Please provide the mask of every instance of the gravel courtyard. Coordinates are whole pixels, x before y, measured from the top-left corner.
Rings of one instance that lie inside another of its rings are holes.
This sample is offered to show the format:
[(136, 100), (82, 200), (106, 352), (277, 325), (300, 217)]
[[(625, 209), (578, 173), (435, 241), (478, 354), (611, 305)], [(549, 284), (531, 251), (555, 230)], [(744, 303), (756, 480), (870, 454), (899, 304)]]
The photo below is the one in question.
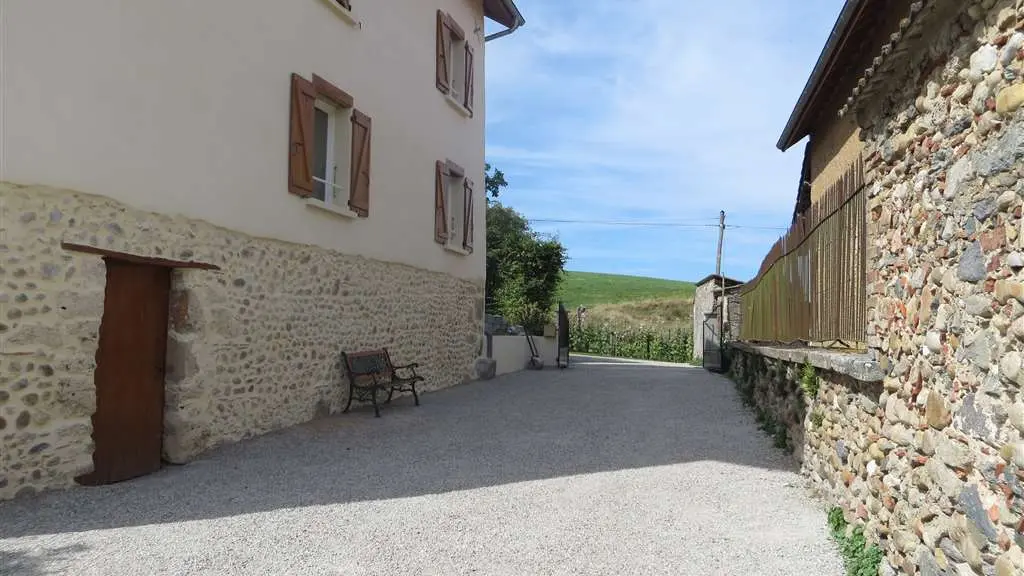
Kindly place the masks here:
[(757, 431), (751, 414), (742, 408), (729, 381), (696, 368), (575, 357), (572, 369), (520, 373), (425, 395), (419, 409), (406, 397), (385, 408), (379, 420), (363, 409), (219, 449), (186, 466), (166, 468), (153, 476), (102, 488), (83, 488), (0, 504), (0, 574), (144, 575), (492, 575), (841, 575), (841, 562), (828, 536), (823, 508), (805, 497), (794, 464)]

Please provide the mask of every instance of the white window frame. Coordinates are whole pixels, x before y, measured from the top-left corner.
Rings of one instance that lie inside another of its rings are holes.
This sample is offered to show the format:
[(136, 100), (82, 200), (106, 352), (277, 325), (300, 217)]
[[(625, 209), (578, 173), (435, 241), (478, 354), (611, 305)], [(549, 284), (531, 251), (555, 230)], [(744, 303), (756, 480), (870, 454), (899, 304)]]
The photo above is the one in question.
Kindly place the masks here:
[[(351, 127), (342, 142), (349, 146), (341, 151), (345, 155), (341, 163), (337, 145), (339, 133), (338, 122), (347, 122), (350, 127), (352, 109), (338, 106), (322, 98), (317, 98), (314, 102), (314, 109), (324, 112), (327, 116), (326, 155), (325, 178), (321, 179), (314, 174), (312, 178), (314, 182), (323, 184), (325, 188), (324, 200), (312, 196), (306, 200), (308, 205), (348, 217), (356, 218), (359, 216), (349, 208), (348, 203), (351, 192)], [(339, 171), (339, 163), (347, 166), (349, 170)], [(314, 142), (314, 146), (318, 146), (320, 142)]]
[(465, 255), (469, 253), (463, 246), (463, 240), (465, 224), (466, 190), (466, 175), (457, 176), (448, 169), (444, 173), (446, 213), (448, 220), (448, 236), (445, 246), (447, 250)]
[[(461, 105), (466, 87), (466, 40), (457, 38), (454, 34), (449, 34), (449, 95)], [(456, 65), (461, 63), (461, 67)]]
[[(319, 110), (327, 115), (327, 126), (325, 158), (326, 158), (325, 174), (323, 179), (313, 175), (313, 181), (323, 184), (325, 188), (323, 202), (330, 204), (336, 204), (339, 188), (335, 183), (337, 176), (337, 157), (335, 153), (335, 146), (336, 134), (335, 129), (337, 109), (329, 103), (318, 98), (314, 104), (315, 109)], [(314, 147), (319, 146), (320, 142), (314, 142)]]
[(468, 88), (466, 84), (467, 68), (466, 48), (468, 40), (456, 37), (454, 33), (448, 33), (449, 44), (448, 73), (449, 77), (448, 81), (449, 87), (446, 101), (464, 116), (469, 117), (471, 113), (464, 104), (464, 93)]

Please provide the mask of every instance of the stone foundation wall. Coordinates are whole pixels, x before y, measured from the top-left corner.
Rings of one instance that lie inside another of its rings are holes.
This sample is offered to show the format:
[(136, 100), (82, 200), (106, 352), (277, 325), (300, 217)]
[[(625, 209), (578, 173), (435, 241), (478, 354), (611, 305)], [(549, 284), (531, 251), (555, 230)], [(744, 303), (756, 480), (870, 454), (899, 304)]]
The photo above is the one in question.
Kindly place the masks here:
[(961, 575), (974, 574), (1024, 574), (1024, 538), (1019, 530), (1024, 504), (1024, 465), (1019, 450), (984, 450), (972, 443), (971, 437), (948, 426), (949, 413), (924, 394), (909, 406), (900, 398), (898, 380), (885, 379), (884, 383), (860, 380), (850, 375), (816, 366), (814, 373), (814, 397), (803, 388), (803, 362), (769, 357), (748, 348), (734, 349), (731, 373), (741, 394), (786, 428), (790, 449), (797, 458), (813, 492), (831, 505), (842, 507), (849, 522), (863, 525), (870, 541), (879, 545), (886, 554), (881, 574)]
[(173, 272), (167, 359), (164, 458), (181, 463), (212, 447), (306, 421), (342, 409), (348, 393), (339, 365), (340, 351), (388, 346), (396, 362), (420, 362), (428, 391), (472, 380), (474, 360), (482, 354), (483, 282), (475, 283), (443, 274), (285, 242), (251, 237), (194, 220), (141, 211), (105, 198), (52, 189), (0, 184), (0, 458), (0, 499), (74, 485), (73, 477), (92, 469), (91, 416), (95, 409), (93, 373), (104, 298), (105, 265), (100, 256), (61, 249), (64, 241), (137, 255), (214, 264), (221, 270), (180, 269)]

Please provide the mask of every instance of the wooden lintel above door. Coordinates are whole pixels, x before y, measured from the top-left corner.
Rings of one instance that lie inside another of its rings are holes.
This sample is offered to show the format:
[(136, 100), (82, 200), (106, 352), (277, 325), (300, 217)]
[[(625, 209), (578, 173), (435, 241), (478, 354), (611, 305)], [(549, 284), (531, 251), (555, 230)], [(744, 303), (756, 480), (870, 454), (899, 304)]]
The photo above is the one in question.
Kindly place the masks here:
[(184, 268), (208, 270), (220, 270), (220, 266), (210, 263), (191, 261), (182, 261), (155, 257), (143, 256), (105, 249), (89, 245), (66, 242), (62, 242), (61, 247), (65, 250), (98, 255), (132, 263), (173, 268)]

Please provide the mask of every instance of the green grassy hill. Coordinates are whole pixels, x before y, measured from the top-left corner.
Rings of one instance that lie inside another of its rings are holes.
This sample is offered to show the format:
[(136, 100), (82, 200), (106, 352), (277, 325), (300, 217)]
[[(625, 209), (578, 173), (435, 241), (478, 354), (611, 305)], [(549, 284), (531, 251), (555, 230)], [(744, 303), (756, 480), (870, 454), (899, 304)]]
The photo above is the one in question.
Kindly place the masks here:
[(688, 329), (692, 312), (692, 300), (695, 288), (690, 282), (631, 276), (581, 272), (566, 272), (566, 276), (560, 287), (559, 296), (572, 318), (578, 305), (587, 306), (589, 322), (610, 325), (623, 328), (643, 326), (668, 329)]
[(692, 299), (695, 288), (693, 284), (689, 282), (632, 276), (583, 272), (567, 271), (559, 291), (559, 299), (563, 301), (568, 310), (574, 310), (578, 304), (590, 308), (597, 305), (659, 299)]

